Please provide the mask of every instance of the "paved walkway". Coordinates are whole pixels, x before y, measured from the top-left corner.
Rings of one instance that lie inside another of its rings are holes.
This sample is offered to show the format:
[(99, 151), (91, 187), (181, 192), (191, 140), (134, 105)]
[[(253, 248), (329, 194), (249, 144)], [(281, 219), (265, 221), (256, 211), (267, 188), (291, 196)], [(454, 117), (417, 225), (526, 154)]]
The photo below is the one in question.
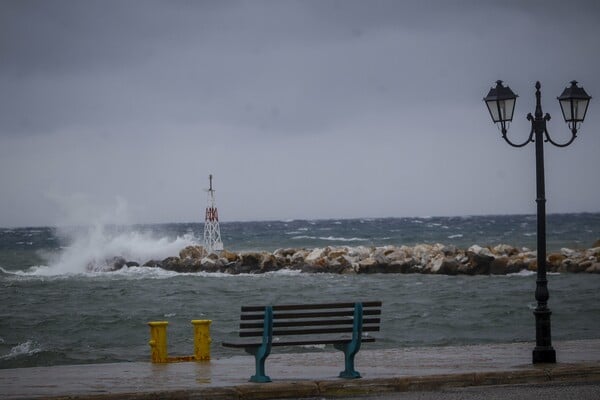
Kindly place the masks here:
[(249, 356), (241, 356), (204, 362), (188, 362), (169, 364), (154, 364), (143, 362), (42, 367), (0, 370), (0, 397), (7, 399), (55, 398), (84, 399), (204, 399), (253, 399), (315, 397), (338, 397), (399, 391), (434, 390), (446, 387), (556, 381), (600, 381), (600, 340), (554, 342), (558, 363), (553, 365), (531, 365), (532, 343), (521, 343), (444, 347), (369, 350), (367, 343), (356, 357), (356, 368), (362, 375), (363, 379), (349, 380), (340, 379), (336, 376), (343, 367), (343, 354), (339, 352), (316, 352), (296, 354), (273, 353), (266, 361), (266, 371), (274, 382), (265, 384), (248, 383), (248, 377), (254, 373), (254, 358)]

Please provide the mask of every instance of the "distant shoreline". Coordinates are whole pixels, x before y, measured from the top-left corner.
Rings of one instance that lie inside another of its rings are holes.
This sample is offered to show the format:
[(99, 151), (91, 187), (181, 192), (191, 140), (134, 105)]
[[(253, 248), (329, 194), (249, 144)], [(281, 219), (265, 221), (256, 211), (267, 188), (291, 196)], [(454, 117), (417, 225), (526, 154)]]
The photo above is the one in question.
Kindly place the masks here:
[[(303, 222), (320, 222), (343, 221), (351, 222), (362, 221), (395, 220), (412, 220), (417, 219), (426, 220), (443, 218), (444, 219), (494, 218), (501, 217), (531, 218), (535, 219), (537, 214), (519, 213), (512, 214), (477, 214), (455, 215), (433, 215), (411, 216), (367, 217), (342, 217), (338, 218), (334, 217), (310, 218), (282, 218), (249, 220), (233, 220), (221, 219), (220, 224), (224, 225), (231, 224), (258, 223), (280, 223)], [(0, 226), (0, 230), (29, 229), (74, 229), (90, 227), (96, 225), (92, 222), (85, 224), (61, 224), (59, 223), (51, 225), (14, 225)], [(112, 222), (104, 224), (104, 226), (111, 227), (149, 227), (159, 225), (192, 225), (199, 224), (203, 225), (204, 221), (171, 221), (169, 222), (144, 222), (116, 223)], [(600, 211), (584, 211), (582, 212), (568, 212), (548, 213), (546, 218), (572, 216), (600, 215)]]

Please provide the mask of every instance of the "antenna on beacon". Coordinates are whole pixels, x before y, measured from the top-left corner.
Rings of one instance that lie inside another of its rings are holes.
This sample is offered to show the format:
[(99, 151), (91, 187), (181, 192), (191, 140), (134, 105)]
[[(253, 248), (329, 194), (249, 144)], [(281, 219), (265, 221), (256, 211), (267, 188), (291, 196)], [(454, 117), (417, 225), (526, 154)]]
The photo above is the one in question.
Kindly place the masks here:
[(213, 176), (210, 173), (209, 178), (209, 189), (207, 190), (208, 194), (207, 205), (205, 213), (204, 234), (204, 245), (208, 253), (218, 252), (223, 250), (223, 245), (221, 238), (218, 215), (218, 211), (216, 206), (212, 181)]

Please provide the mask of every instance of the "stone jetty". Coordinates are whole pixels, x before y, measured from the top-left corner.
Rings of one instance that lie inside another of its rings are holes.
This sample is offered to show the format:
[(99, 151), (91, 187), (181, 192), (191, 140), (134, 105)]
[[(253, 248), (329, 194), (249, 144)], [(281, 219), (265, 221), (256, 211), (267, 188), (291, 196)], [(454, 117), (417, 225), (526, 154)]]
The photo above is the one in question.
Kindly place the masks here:
[[(181, 250), (178, 257), (170, 257), (160, 260), (126, 260), (120, 256), (106, 261), (104, 270), (113, 271), (125, 267), (140, 266), (158, 268), (182, 273), (199, 272), (216, 272), (232, 274), (248, 273), (253, 274), (275, 271), (284, 269), (312, 273), (362, 274), (375, 273), (410, 273), (456, 275), (499, 275), (515, 273), (523, 271), (535, 271), (537, 267), (536, 252), (526, 248), (518, 248), (504, 244), (486, 247), (474, 245), (466, 249), (440, 244), (419, 244), (414, 246), (394, 246), (368, 247), (364, 246), (350, 247), (345, 246), (308, 249), (300, 248), (279, 249), (273, 252), (233, 252), (225, 250), (217, 254), (213, 253), (209, 254), (202, 246), (188, 246)], [(564, 248), (557, 252), (549, 252), (547, 259), (547, 268), (548, 272), (589, 273), (600, 273), (600, 239), (591, 248), (580, 250)]]

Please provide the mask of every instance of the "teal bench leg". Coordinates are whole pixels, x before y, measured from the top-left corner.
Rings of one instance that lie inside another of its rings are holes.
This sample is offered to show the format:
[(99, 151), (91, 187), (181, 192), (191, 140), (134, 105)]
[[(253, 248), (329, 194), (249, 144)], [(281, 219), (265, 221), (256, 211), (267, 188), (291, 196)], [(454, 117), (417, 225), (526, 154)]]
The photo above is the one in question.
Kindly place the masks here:
[(359, 349), (355, 350), (350, 347), (351, 343), (344, 344), (334, 345), (335, 348), (344, 352), (345, 364), (345, 370), (339, 373), (339, 378), (352, 379), (361, 378), (360, 373), (354, 369), (354, 358)]
[(362, 303), (355, 303), (354, 312), (354, 320), (352, 340), (350, 342), (341, 344), (334, 345), (335, 348), (344, 352), (345, 362), (345, 370), (339, 373), (339, 378), (352, 379), (361, 378), (360, 373), (354, 369), (354, 359), (359, 350), (360, 350), (362, 334), (362, 316), (363, 312), (362, 307)]
[(254, 357), (255, 355), (255, 366), (256, 370), (255, 375), (251, 376), (249, 380), (251, 382), (260, 383), (264, 383), (271, 382), (270, 377), (265, 374), (265, 361), (268, 355), (264, 351), (260, 351), (264, 348), (261, 345), (259, 348), (255, 348)]
[(268, 305), (265, 309), (263, 336), (263, 341), (260, 346), (246, 349), (247, 352), (254, 355), (256, 370), (255, 375), (251, 376), (249, 382), (262, 383), (266, 383), (271, 382), (270, 377), (265, 374), (265, 361), (269, 354), (270, 354), (272, 342), (273, 316), (272, 307)]

